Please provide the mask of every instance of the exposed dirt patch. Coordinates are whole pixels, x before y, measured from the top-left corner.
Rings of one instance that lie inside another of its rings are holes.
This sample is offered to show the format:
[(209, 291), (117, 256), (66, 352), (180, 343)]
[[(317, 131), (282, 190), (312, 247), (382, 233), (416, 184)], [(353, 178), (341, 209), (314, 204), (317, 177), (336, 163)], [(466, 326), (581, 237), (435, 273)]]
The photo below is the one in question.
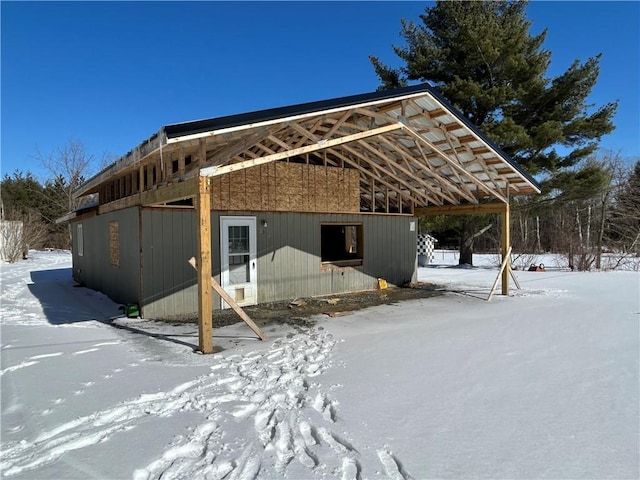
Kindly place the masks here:
[[(400, 287), (392, 287), (382, 290), (375, 290), (352, 293), (299, 298), (289, 301), (282, 301), (263, 304), (242, 308), (260, 328), (273, 323), (284, 323), (296, 325), (309, 326), (316, 322), (309, 317), (323, 314), (334, 317), (347, 314), (352, 311), (374, 306), (386, 304), (394, 304), (402, 301), (435, 296), (443, 293), (443, 287), (433, 284), (420, 282)], [(226, 309), (222, 311), (216, 310), (213, 315), (213, 327), (219, 327), (237, 323), (242, 321), (232, 309)], [(190, 322), (197, 323), (197, 317), (174, 319), (180, 322)]]

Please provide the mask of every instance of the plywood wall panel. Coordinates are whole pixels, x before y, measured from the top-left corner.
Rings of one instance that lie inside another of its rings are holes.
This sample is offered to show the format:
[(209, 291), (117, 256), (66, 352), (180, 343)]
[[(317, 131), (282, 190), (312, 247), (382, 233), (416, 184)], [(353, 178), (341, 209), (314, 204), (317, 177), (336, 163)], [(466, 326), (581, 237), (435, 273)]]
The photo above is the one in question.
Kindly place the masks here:
[(359, 172), (351, 169), (282, 162), (268, 164), (212, 178), (212, 209), (220, 211), (268, 211), (313, 213), (332, 212), (359, 212), (360, 201), (359, 182)]

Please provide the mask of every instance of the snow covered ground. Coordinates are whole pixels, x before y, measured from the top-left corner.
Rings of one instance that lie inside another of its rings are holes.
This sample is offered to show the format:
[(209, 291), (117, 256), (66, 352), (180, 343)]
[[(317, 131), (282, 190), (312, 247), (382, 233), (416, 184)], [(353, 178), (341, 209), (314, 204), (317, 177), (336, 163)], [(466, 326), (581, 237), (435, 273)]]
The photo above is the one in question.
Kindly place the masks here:
[[(419, 279), (444, 285), (445, 295), (371, 308), (334, 318), (318, 317), (315, 327), (267, 326), (268, 341), (260, 343), (243, 323), (215, 330), (214, 345), (225, 349), (209, 357), (193, 353), (198, 331), (193, 325), (170, 326), (144, 320), (123, 318), (117, 306), (97, 292), (74, 286), (70, 276), (70, 254), (35, 251), (29, 260), (1, 267), (1, 476), (13, 479), (124, 479), (219, 478), (245, 480), (256, 478), (327, 479), (489, 478), (493, 479), (586, 478), (639, 479), (639, 438), (640, 278), (638, 272), (574, 273), (555, 268), (544, 273), (516, 271), (522, 289), (507, 298), (497, 294), (490, 303), (485, 301), (497, 272), (494, 256), (475, 256), (476, 268), (457, 268), (453, 253), (437, 252), (435, 265), (419, 269)], [(536, 260), (553, 266), (553, 258)]]

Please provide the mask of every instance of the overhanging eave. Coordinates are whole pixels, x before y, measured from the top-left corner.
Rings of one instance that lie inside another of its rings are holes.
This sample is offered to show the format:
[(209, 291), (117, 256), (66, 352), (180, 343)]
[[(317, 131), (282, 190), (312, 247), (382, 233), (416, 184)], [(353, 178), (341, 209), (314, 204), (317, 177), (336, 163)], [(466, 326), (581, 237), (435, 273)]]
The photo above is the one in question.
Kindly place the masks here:
[[(163, 197), (162, 191), (177, 181), (195, 177), (201, 168), (217, 167), (216, 176), (276, 161), (292, 162), (358, 169), (361, 175), (361, 193), (375, 205), (374, 196), (386, 195), (385, 203), (404, 203), (412, 208), (453, 205), (473, 205), (497, 200), (504, 204), (511, 195), (539, 193), (539, 186), (526, 172), (465, 119), (429, 85), (405, 88), (231, 116), (167, 126), (79, 188), (76, 196), (97, 192), (104, 185), (123, 175), (139, 175), (142, 189), (157, 191), (147, 197)], [(188, 155), (195, 162), (185, 171), (184, 160)], [(151, 168), (153, 174), (144, 174), (142, 166)], [(175, 171), (179, 160), (181, 168)]]

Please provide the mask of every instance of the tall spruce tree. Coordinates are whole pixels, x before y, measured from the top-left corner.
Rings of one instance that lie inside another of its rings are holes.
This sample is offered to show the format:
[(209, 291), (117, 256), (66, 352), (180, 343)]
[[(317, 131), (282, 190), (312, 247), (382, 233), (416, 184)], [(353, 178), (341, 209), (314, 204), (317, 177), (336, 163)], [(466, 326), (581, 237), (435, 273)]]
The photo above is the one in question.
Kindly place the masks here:
[[(537, 35), (530, 34), (531, 22), (527, 20), (525, 12), (528, 1), (438, 1), (420, 16), (421, 24), (402, 19), (401, 34), (407, 45), (393, 47), (394, 52), (405, 64), (396, 69), (387, 66), (372, 55), (370, 59), (382, 83), (381, 89), (401, 87), (412, 82), (427, 82), (439, 88), (443, 95), (508, 154), (533, 174), (551, 174), (576, 165), (595, 150), (602, 135), (609, 133), (615, 128), (612, 122), (617, 106), (617, 101), (598, 107), (588, 104), (587, 99), (598, 78), (600, 55), (582, 62), (577, 60), (563, 73), (555, 77), (546, 76), (552, 53), (543, 48), (546, 30)], [(460, 263), (472, 263), (474, 220), (469, 218), (462, 227)]]

